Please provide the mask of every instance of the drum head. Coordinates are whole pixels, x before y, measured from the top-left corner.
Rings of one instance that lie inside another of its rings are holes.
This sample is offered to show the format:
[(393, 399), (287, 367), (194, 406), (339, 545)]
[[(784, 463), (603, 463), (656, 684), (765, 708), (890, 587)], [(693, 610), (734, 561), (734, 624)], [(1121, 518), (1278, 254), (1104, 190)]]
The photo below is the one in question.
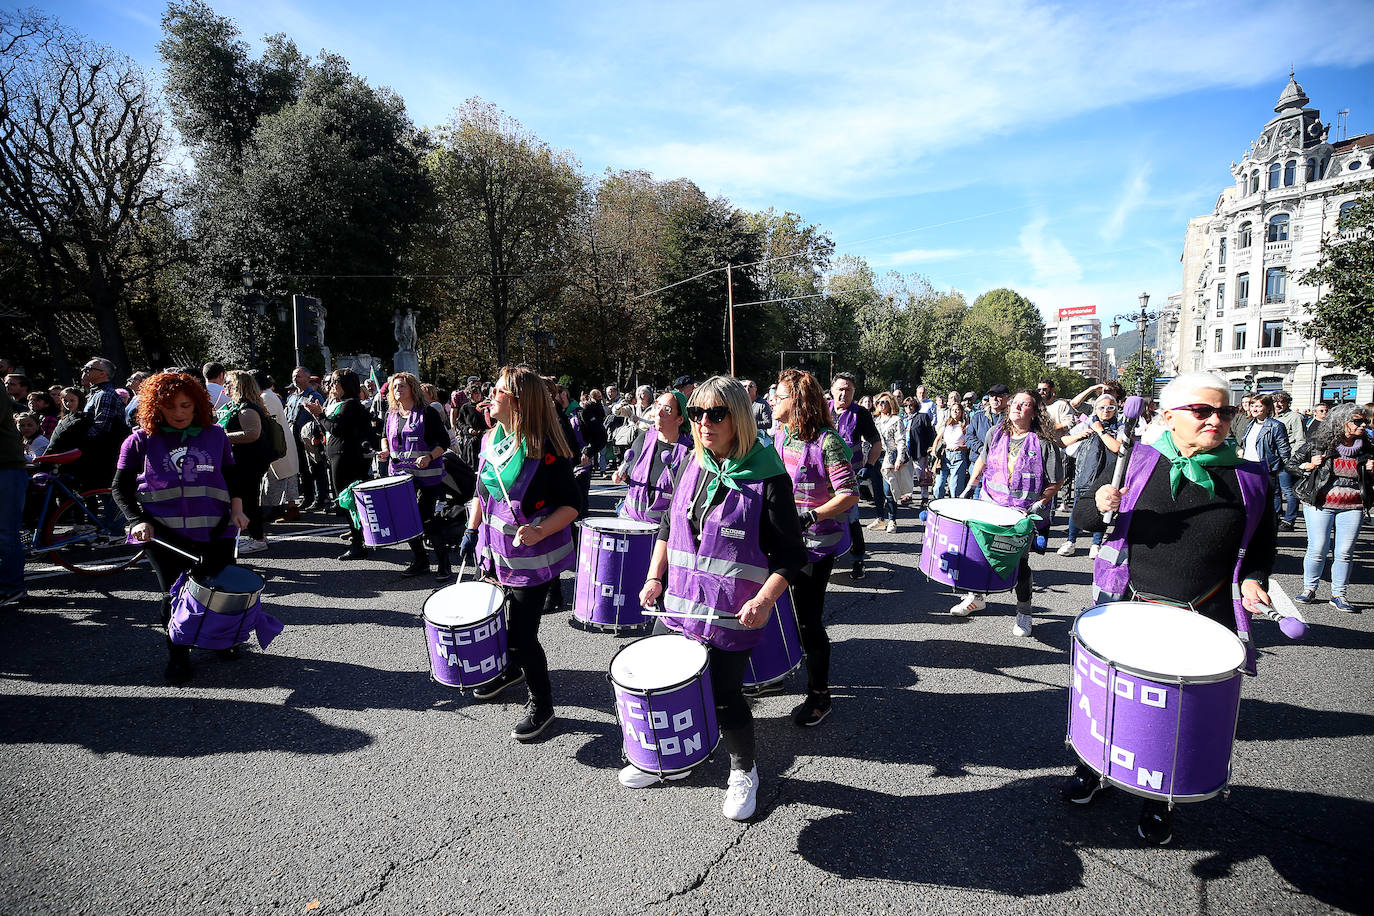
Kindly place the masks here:
[(667, 688), (687, 682), (703, 669), (707, 660), (707, 651), (704, 646), (680, 634), (661, 634), (640, 639), (620, 650), (612, 660), (610, 674), (613, 681), (626, 689), (644, 691)]
[(425, 602), (423, 615), (425, 619), (438, 626), (465, 626), (479, 622), (491, 616), (500, 609), (505, 597), (503, 590), (487, 582), (467, 581), (445, 587), (433, 593)]
[(399, 482), (412, 480), (409, 475), (402, 474), (378, 478), (354, 485), (354, 490), (360, 490), (381, 489), (397, 485)]
[(930, 511), (947, 518), (963, 522), (974, 520), (990, 524), (1009, 527), (1014, 525), (1026, 517), (1026, 513), (1014, 508), (1004, 507), (988, 501), (962, 498), (946, 498), (932, 501), (928, 507)]
[(598, 518), (596, 519), (589, 519), (582, 522), (583, 527), (589, 530), (623, 533), (650, 533), (657, 532), (659, 528), (657, 524), (622, 518)]
[(230, 565), (211, 577), (195, 577), (197, 582), (203, 586), (220, 592), (243, 593), (251, 593), (261, 591), (264, 587), (264, 580), (257, 574), (248, 568)]
[(1081, 614), (1074, 623), (1074, 634), (1085, 647), (1106, 660), (1142, 673), (1184, 678), (1212, 678), (1235, 671), (1245, 662), (1245, 649), (1235, 634), (1215, 621), (1186, 609), (1144, 602), (1118, 602), (1097, 606)]

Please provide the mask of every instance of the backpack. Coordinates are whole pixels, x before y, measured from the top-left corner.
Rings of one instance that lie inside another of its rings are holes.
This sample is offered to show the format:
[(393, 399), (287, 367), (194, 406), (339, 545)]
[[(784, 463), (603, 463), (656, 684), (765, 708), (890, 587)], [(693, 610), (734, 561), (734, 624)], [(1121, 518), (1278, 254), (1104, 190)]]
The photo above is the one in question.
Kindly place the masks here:
[(270, 451), (273, 463), (287, 455), (287, 444), (284, 431), (281, 424), (275, 417), (268, 414), (263, 419), (270, 445)]

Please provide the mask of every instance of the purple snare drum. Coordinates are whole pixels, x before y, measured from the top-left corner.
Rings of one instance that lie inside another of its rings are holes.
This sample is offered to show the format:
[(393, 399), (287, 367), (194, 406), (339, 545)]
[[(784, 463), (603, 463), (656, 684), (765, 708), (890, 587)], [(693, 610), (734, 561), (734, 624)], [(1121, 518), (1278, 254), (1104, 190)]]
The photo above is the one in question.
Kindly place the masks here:
[(601, 518), (582, 521), (572, 619), (585, 627), (613, 631), (642, 626), (646, 622), (637, 597), (646, 580), (658, 529), (656, 524), (620, 518)]
[(375, 479), (353, 486), (364, 541), (368, 546), (379, 547), (407, 541), (422, 534), (422, 526), (413, 477), (404, 474)]
[(620, 649), (611, 661), (609, 676), (615, 696), (617, 716), (622, 728), (624, 754), (629, 763), (645, 772), (665, 776), (688, 771), (709, 758), (719, 739), (713, 694), (707, 670), (708, 656), (705, 646), (679, 634), (665, 634), (641, 638)]
[(1202, 801), (1215, 795), (1227, 786), (1239, 705), (1244, 649), (1237, 636), (1216, 622), (1183, 608), (1140, 602), (1123, 602), (1100, 605), (1080, 614), (1073, 627), (1067, 743), (1085, 764), (1101, 774), (1105, 781), (1137, 795), (1177, 802)]
[(460, 689), (477, 687), (497, 679), (505, 672), (508, 662), (508, 645), (505, 614), (505, 592), (498, 586), (482, 581), (467, 581), (445, 587), (431, 594), (424, 604), (423, 620), (432, 678), (439, 684)]
[(192, 575), (184, 571), (170, 591), (173, 600), (171, 617), (168, 624), (168, 636), (174, 644), (209, 649), (227, 649), (247, 641), (250, 634), (256, 632), (263, 649), (284, 629), (276, 618), (262, 610), (260, 596), (264, 586), (264, 580), (250, 569), (231, 565), (211, 576)]
[(783, 680), (799, 668), (804, 657), (800, 641), (798, 623), (789, 590), (785, 590), (776, 603), (768, 622), (765, 626), (762, 641), (751, 651), (744, 681), (745, 686), (763, 687), (771, 685)]
[(970, 519), (1003, 526), (1012, 526), (1025, 517), (1024, 512), (982, 500), (947, 498), (932, 501), (928, 506), (919, 567), (930, 579), (966, 591), (985, 593), (1005, 592), (1014, 588), (1017, 574), (1014, 565), (1008, 576), (999, 576), (988, 562), (979, 544), (966, 523)]

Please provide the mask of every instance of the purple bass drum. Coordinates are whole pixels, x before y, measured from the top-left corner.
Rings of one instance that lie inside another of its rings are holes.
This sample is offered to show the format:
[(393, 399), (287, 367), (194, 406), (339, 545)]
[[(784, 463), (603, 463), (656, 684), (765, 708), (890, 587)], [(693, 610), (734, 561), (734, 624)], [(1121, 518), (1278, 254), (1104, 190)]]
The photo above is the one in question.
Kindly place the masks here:
[(744, 681), (746, 687), (767, 687), (782, 681), (799, 668), (804, 656), (800, 640), (798, 622), (789, 590), (785, 590), (778, 600), (764, 629), (762, 640), (751, 652)]
[(621, 518), (601, 518), (582, 521), (572, 618), (575, 624), (588, 628), (616, 632), (641, 627), (646, 623), (638, 598), (647, 576), (658, 529), (656, 524)]
[(624, 756), (629, 763), (642, 771), (664, 777), (689, 771), (710, 757), (719, 740), (713, 692), (707, 671), (708, 655), (705, 646), (679, 634), (665, 634), (641, 638), (621, 648), (611, 660), (609, 675), (616, 702), (617, 717), (622, 728)]
[(170, 591), (173, 601), (167, 634), (173, 644), (208, 649), (227, 649), (247, 641), (250, 634), (256, 633), (261, 647), (265, 648), (284, 629), (279, 620), (262, 610), (260, 595), (264, 588), (264, 580), (250, 569), (232, 565), (211, 576), (201, 576), (183, 572)]
[(1229, 782), (1245, 652), (1237, 636), (1214, 621), (1183, 608), (1142, 602), (1118, 602), (1098, 606), (1081, 613), (1073, 626), (1067, 743), (1083, 762), (1111, 784), (1138, 795), (1175, 802), (1199, 802), (1220, 793)]
[(431, 593), (423, 608), (423, 622), (432, 679), (441, 685), (459, 689), (479, 687), (500, 677), (508, 666), (508, 638), (505, 619), (506, 595), (500, 587), (484, 581), (467, 581), (448, 586)]
[(353, 486), (364, 541), (368, 546), (377, 547), (405, 542), (422, 534), (422, 525), (413, 478), (405, 474), (374, 479)]
[(964, 591), (987, 593), (1005, 592), (1014, 588), (1017, 575), (1015, 564), (1006, 576), (999, 575), (989, 563), (967, 523), (970, 519), (1002, 526), (1012, 526), (1025, 517), (1025, 513), (1013, 508), (1003, 507), (988, 501), (958, 498), (933, 500), (927, 508), (919, 567), (930, 579)]

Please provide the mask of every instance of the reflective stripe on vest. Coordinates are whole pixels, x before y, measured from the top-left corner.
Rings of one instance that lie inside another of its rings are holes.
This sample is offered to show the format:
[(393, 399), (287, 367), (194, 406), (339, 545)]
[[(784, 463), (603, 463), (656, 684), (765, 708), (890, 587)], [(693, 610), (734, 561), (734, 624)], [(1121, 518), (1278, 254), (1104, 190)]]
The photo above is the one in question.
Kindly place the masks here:
[(742, 624), (735, 616), (719, 614), (714, 608), (670, 593), (665, 593), (662, 600), (665, 611), (686, 615), (703, 620), (709, 616), (709, 626), (720, 628), (738, 630), (749, 630), (753, 629)]
[(442, 461), (432, 461), (428, 467), (422, 469), (417, 466), (419, 458), (428, 454), (432, 455), (432, 449), (424, 447), (424, 408), (416, 406), (403, 424), (399, 412), (388, 412), (386, 424), (386, 435), (391, 456), (389, 468), (391, 474), (409, 474), (422, 486), (438, 486), (442, 484), (443, 468)]
[(228, 491), (222, 488), (206, 486), (190, 486), (188, 487), (171, 487), (156, 491), (140, 491), (136, 494), (139, 502), (145, 505), (179, 499), (198, 497), (207, 497), (228, 503), (231, 499)]
[(706, 557), (684, 551), (668, 548), (668, 559), (670, 564), (686, 569), (699, 571), (714, 576), (744, 579), (762, 584), (766, 582), (770, 574), (768, 569), (740, 562)]

